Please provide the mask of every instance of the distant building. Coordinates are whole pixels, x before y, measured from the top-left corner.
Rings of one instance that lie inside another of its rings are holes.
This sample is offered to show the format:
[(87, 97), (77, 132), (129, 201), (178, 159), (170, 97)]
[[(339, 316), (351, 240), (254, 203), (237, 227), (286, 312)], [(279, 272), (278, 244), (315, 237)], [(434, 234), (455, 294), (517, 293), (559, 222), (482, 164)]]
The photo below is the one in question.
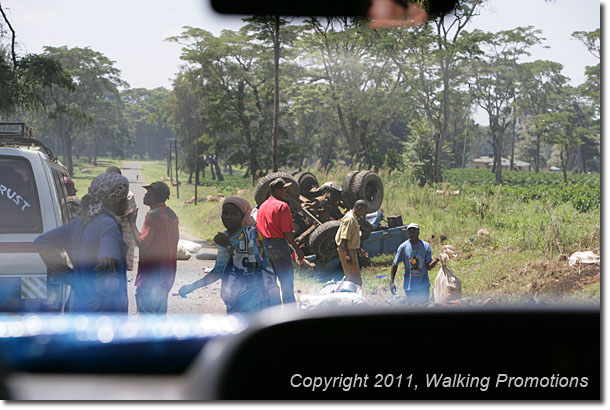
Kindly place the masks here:
[[(486, 169), (491, 169), (493, 166), (493, 158), (492, 154), (487, 156), (482, 156), (474, 159), (469, 162), (468, 166), (469, 168)], [(524, 161), (514, 160), (513, 167), (514, 170), (523, 171), (531, 171), (531, 164)], [(510, 160), (506, 158), (501, 158), (501, 165), (503, 170), (510, 170)]]

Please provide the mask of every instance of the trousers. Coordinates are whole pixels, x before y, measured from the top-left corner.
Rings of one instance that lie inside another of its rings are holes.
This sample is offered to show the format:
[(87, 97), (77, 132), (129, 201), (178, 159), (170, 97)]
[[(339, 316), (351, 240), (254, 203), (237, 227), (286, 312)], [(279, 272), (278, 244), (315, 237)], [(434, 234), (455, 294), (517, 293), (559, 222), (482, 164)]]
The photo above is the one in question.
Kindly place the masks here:
[(283, 304), (295, 303), (294, 288), (294, 270), (291, 255), (292, 252), (286, 240), (282, 238), (264, 238), (263, 242), (267, 252), (269, 259), (278, 278), (280, 283)]

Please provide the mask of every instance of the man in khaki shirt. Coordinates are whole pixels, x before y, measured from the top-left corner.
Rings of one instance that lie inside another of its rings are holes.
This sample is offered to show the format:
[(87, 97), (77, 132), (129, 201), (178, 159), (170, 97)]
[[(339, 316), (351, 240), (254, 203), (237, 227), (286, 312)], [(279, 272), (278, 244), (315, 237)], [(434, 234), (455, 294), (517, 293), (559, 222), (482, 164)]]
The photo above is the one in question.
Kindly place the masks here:
[(357, 200), (353, 207), (341, 220), (341, 224), (335, 237), (335, 241), (338, 247), (338, 252), (344, 273), (348, 280), (362, 287), (362, 281), (358, 259), (356, 251), (360, 252), (366, 257), (366, 252), (360, 246), (360, 228), (358, 218), (367, 214), (367, 203), (363, 200)]

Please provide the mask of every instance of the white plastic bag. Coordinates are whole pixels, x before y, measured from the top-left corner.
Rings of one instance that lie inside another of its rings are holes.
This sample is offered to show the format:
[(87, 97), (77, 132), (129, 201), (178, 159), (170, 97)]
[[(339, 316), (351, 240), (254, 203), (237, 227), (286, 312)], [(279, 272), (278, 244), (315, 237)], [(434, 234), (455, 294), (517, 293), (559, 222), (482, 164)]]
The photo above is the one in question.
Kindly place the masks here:
[(434, 284), (434, 301), (437, 303), (442, 303), (453, 300), (460, 299), (462, 287), (461, 281), (456, 277), (446, 265), (442, 265), (436, 278)]

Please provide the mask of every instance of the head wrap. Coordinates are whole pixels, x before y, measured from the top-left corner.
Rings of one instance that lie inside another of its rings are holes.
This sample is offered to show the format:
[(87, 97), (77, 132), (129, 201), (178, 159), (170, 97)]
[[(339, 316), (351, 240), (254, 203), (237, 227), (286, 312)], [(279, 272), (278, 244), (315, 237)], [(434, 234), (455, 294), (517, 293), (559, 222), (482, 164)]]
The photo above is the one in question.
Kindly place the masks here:
[(102, 212), (103, 207), (102, 202), (104, 200), (112, 202), (118, 202), (126, 198), (129, 191), (129, 182), (127, 178), (119, 174), (105, 172), (94, 178), (89, 188), (89, 193), (81, 199), (80, 217), (85, 225)]
[(250, 205), (248, 201), (242, 198), (233, 196), (225, 199), (223, 205), (230, 203), (235, 205), (241, 210), (244, 215), (242, 222), (242, 226), (252, 226), (257, 225), (255, 221), (251, 216), (252, 207)]

